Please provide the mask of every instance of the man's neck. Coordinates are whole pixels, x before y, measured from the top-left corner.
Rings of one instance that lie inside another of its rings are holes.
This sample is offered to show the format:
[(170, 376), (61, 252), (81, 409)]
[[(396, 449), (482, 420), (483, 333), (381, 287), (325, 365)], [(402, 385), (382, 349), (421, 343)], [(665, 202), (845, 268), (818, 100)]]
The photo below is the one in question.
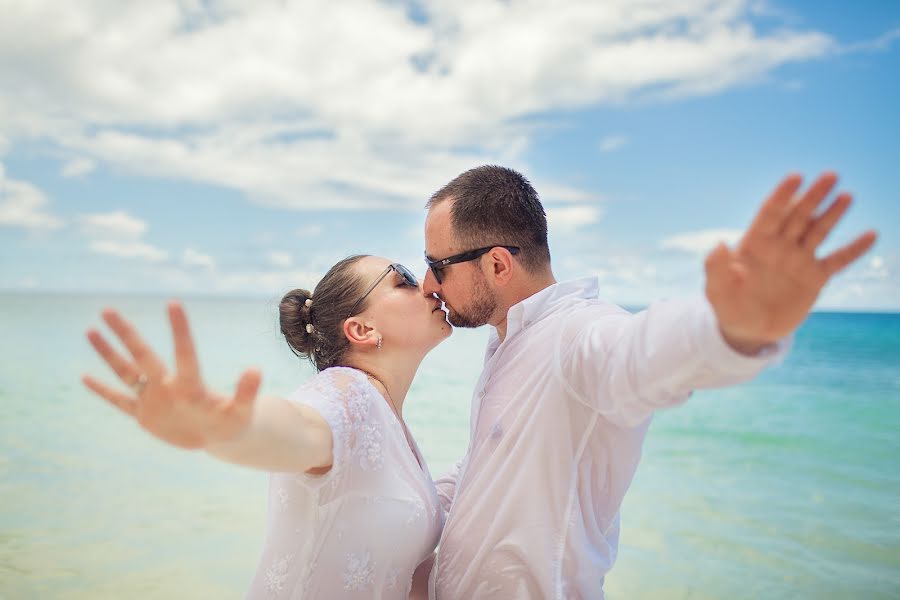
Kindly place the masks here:
[(509, 309), (523, 301), (557, 283), (553, 275), (550, 271), (546, 276), (530, 280), (520, 287), (512, 290), (501, 320), (496, 323), (492, 323), (496, 330), (501, 344), (505, 339), (507, 331)]

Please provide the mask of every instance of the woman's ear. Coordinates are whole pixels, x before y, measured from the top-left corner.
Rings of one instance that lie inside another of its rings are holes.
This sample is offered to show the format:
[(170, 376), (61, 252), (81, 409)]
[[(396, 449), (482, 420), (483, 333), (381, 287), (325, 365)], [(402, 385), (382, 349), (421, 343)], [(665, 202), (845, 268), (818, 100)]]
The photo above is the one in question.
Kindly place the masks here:
[(361, 320), (355, 317), (352, 317), (345, 320), (343, 326), (343, 333), (352, 346), (372, 346), (377, 345), (378, 334), (374, 327), (369, 326)]

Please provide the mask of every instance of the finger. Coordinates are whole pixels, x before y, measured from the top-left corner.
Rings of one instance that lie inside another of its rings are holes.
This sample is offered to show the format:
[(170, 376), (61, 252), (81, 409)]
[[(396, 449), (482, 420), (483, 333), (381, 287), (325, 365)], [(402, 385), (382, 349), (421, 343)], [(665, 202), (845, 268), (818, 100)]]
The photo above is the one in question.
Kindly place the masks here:
[(789, 241), (798, 240), (808, 228), (810, 217), (816, 209), (832, 190), (838, 179), (837, 175), (831, 171), (820, 176), (800, 199), (793, 203), (782, 230), (782, 236)]
[(82, 375), (82, 381), (85, 386), (95, 393), (126, 414), (133, 417), (137, 414), (137, 403), (135, 399), (125, 394), (111, 388), (99, 381), (88, 375)]
[(829, 277), (841, 270), (856, 260), (871, 248), (877, 238), (877, 234), (873, 231), (868, 231), (857, 238), (857, 239), (834, 252), (820, 261)]
[(705, 269), (708, 276), (724, 273), (731, 258), (731, 252), (724, 242), (719, 242), (716, 246), (705, 259)]
[(163, 364), (143, 340), (132, 325), (112, 309), (105, 309), (102, 314), (104, 320), (116, 334), (131, 354), (141, 371), (150, 376), (160, 376), (166, 371)]
[(255, 399), (259, 389), (262, 377), (260, 371), (256, 369), (248, 369), (241, 375), (236, 388), (233, 404), (237, 409), (249, 409), (252, 405)]
[(847, 193), (842, 193), (835, 200), (826, 210), (809, 224), (808, 228), (801, 239), (801, 243), (805, 249), (814, 252), (829, 234), (834, 227), (849, 207), (852, 201), (851, 195)]
[(199, 366), (192, 337), (190, 331), (186, 313), (184, 309), (180, 303), (173, 301), (168, 304), (168, 313), (173, 333), (175, 352), (176, 366), (178, 374), (199, 383), (200, 377)]
[(719, 243), (707, 257), (705, 261), (705, 269), (707, 278), (706, 285), (707, 294), (712, 302), (714, 296), (717, 298), (724, 292), (738, 283), (734, 273), (731, 268), (732, 260), (732, 253), (725, 243)]
[(86, 335), (91, 345), (124, 383), (130, 386), (136, 383), (140, 374), (139, 370), (131, 361), (127, 360), (114, 349), (96, 329), (90, 329)]
[(757, 214), (748, 231), (748, 235), (774, 235), (780, 231), (791, 200), (799, 188), (802, 182), (802, 177), (797, 174), (791, 174), (783, 179), (764, 203)]

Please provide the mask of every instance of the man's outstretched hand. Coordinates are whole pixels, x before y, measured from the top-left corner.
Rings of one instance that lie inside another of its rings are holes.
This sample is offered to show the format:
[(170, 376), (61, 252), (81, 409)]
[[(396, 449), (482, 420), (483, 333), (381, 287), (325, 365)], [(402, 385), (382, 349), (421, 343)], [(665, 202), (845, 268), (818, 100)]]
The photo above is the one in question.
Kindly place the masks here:
[(802, 194), (798, 194), (803, 179), (798, 175), (790, 175), (781, 182), (762, 206), (751, 225), (734, 250), (721, 243), (706, 258), (706, 294), (713, 308), (723, 337), (736, 351), (753, 355), (763, 347), (790, 334), (803, 322), (824, 286), (832, 276), (862, 256), (874, 243), (877, 233), (869, 231), (828, 255), (820, 258), (816, 254), (817, 249), (844, 214), (852, 201), (850, 193), (840, 193), (824, 211), (816, 210), (836, 185), (837, 177), (835, 173), (824, 173)]

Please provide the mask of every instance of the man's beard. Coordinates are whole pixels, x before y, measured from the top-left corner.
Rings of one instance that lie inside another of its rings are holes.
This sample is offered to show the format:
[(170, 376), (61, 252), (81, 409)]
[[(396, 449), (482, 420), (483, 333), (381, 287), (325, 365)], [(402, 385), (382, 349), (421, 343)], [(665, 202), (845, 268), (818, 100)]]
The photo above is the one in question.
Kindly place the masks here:
[(488, 323), (492, 314), (496, 311), (498, 304), (495, 294), (487, 285), (484, 279), (484, 275), (479, 273), (474, 279), (471, 303), (464, 312), (450, 306), (447, 319), (453, 327), (470, 328), (479, 327)]

